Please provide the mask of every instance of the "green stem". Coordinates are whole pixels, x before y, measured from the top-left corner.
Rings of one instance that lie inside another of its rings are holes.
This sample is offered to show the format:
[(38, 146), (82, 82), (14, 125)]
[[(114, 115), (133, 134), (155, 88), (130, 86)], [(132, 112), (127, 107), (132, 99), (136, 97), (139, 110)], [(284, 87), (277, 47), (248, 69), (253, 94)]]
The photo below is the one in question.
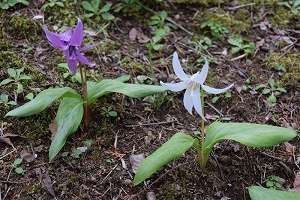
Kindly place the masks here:
[[(201, 118), (201, 155), (198, 154), (199, 157), (200, 155), (200, 168), (203, 169), (204, 169), (207, 161), (207, 157), (206, 159), (204, 153), (205, 148), (204, 143), (205, 138), (204, 123), (204, 119)], [(204, 115), (204, 91), (202, 87), (200, 87), (201, 89), (200, 88), (201, 95), (200, 93), (202, 111), (203, 117)]]
[(87, 89), (87, 84), (86, 71), (86, 67), (84, 64), (83, 67), (84, 65), (83, 69), (81, 64), (79, 64), (81, 78), (82, 84), (83, 98), (84, 114), (84, 118), (85, 126), (87, 127), (89, 123), (90, 112), (90, 108), (87, 102), (88, 102)]

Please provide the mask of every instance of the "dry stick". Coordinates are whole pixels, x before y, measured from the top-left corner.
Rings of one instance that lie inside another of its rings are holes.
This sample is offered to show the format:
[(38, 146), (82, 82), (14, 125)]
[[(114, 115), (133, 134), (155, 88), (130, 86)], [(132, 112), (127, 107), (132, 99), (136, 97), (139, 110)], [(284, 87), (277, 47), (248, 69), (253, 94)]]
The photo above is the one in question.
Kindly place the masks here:
[(15, 149), (10, 152), (0, 157), (0, 159), (1, 159), (16, 151), (18, 149)]
[(129, 125), (125, 125), (125, 127), (133, 127), (142, 126), (157, 125), (167, 124), (175, 122), (178, 122), (175, 120), (171, 120), (173, 121), (165, 122), (161, 122), (151, 123), (143, 124)]
[[(187, 30), (183, 27), (172, 20), (171, 18), (167, 17), (166, 20), (174, 24), (187, 33), (192, 36), (193, 36), (193, 33)], [(159, 14), (153, 10), (149, 8), (148, 8), (138, 1), (137, 2), (138, 4), (145, 9), (157, 15)]]
[(248, 4), (242, 5), (233, 7), (229, 7), (225, 9), (228, 10), (233, 10), (233, 11), (238, 9), (241, 8), (249, 6), (251, 6), (251, 7), (257, 3), (250, 3)]
[(114, 170), (118, 165), (117, 163), (114, 167), (105, 177), (100, 183), (100, 186), (107, 178)]
[(150, 187), (166, 175), (170, 172), (184, 165), (188, 164), (188, 162), (184, 162), (186, 163), (183, 163), (177, 166), (166, 172), (152, 183), (145, 188), (141, 191), (129, 198), (128, 200), (130, 200), (136, 196), (140, 194)]

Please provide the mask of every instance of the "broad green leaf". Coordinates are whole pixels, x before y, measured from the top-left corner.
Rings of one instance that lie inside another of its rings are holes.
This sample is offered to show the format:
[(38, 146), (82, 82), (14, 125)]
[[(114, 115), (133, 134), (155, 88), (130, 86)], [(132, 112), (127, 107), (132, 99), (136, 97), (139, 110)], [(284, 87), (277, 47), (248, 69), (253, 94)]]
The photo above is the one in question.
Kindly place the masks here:
[(8, 78), (4, 80), (0, 83), (0, 85), (5, 85), (15, 80)]
[(277, 88), (275, 89), (281, 92), (287, 92), (285, 89), (280, 87), (281, 88)]
[(82, 7), (86, 10), (94, 13), (97, 11), (95, 10), (94, 9), (90, 3), (86, 1), (82, 1)]
[(275, 83), (274, 79), (270, 79), (269, 84), (271, 87), (273, 89), (275, 85)]
[(102, 9), (98, 12), (103, 13), (108, 12), (110, 9), (112, 5), (110, 2), (108, 5), (107, 3), (104, 7), (103, 5)]
[(57, 126), (57, 130), (49, 149), (49, 161), (51, 161), (59, 152), (62, 148), (66, 142), (68, 136), (76, 131), (82, 119), (83, 115), (83, 101), (77, 98), (64, 98), (60, 104), (59, 108), (58, 109), (56, 118)]
[(300, 193), (298, 192), (287, 191), (283, 191), (271, 189), (269, 189), (257, 186), (252, 186), (248, 187), (248, 188), (251, 200), (266, 200), (270, 199), (275, 200), (295, 200), (300, 199)]
[(267, 86), (264, 84), (261, 84), (257, 85), (254, 89), (254, 90), (258, 90), (262, 88), (265, 88)]
[(162, 92), (166, 90), (166, 88), (162, 86), (134, 84), (124, 83), (118, 80), (116, 80), (106, 79), (99, 82), (93, 82), (89, 81), (87, 82), (88, 94), (88, 105), (91, 105), (95, 100), (101, 96), (114, 92), (121, 93), (133, 98), (139, 98), (143, 97), (148, 96)]
[(65, 88), (53, 88), (47, 89), (38, 94), (33, 100), (15, 109), (8, 112), (5, 116), (12, 116), (23, 117), (32, 115), (40, 112), (47, 108), (52, 102), (60, 98), (65, 97), (73, 97), (81, 100), (81, 96), (78, 94), (72, 89), (68, 87), (63, 87)]
[(27, 80), (31, 79), (31, 77), (26, 75), (21, 75), (19, 79), (22, 80)]
[(113, 20), (115, 17), (109, 13), (102, 13), (101, 16), (104, 20)]
[(13, 68), (9, 68), (8, 71), (9, 76), (13, 77), (11, 78), (16, 78), (17, 74), (16, 70), (12, 69)]
[(18, 0), (18, 2), (23, 4), (24, 5), (28, 6), (29, 4), (30, 3), (26, 0)]
[(228, 38), (228, 43), (235, 46), (240, 47), (241, 47), (241, 43), (239, 43), (236, 39), (230, 38), (229, 40)]
[(19, 83), (17, 83), (17, 91), (15, 91), (19, 94), (22, 93), (24, 89), (23, 90), (23, 86)]
[(218, 142), (225, 139), (237, 141), (238, 142), (251, 147), (256, 147), (260, 148), (264, 147), (268, 147), (288, 141), (292, 139), (297, 136), (297, 133), (291, 128), (275, 127), (277, 126), (255, 124), (247, 123), (229, 123), (213, 122), (208, 128), (206, 133), (205, 142), (205, 155), (208, 157), (209, 154), (214, 145)]
[(64, 4), (61, 2), (56, 2), (56, 6), (57, 5), (61, 7), (64, 7)]
[(93, 0), (91, 3), (94, 8), (97, 9), (99, 8), (101, 0)]
[(133, 185), (137, 185), (154, 173), (163, 166), (170, 162), (172, 160), (180, 156), (184, 153), (191, 147), (192, 147), (195, 139), (190, 136), (185, 134), (181, 132), (178, 132), (158, 149), (153, 153), (149, 156), (143, 160), (138, 169), (134, 178)]
[(159, 15), (160, 15), (161, 20), (164, 21), (167, 17), (167, 13), (164, 9), (163, 11), (161, 11)]
[(271, 92), (271, 89), (267, 88), (265, 88), (262, 92), (262, 94), (267, 94)]
[(240, 50), (240, 48), (238, 47), (233, 47), (232, 50), (232, 54), (235, 54), (239, 52)]

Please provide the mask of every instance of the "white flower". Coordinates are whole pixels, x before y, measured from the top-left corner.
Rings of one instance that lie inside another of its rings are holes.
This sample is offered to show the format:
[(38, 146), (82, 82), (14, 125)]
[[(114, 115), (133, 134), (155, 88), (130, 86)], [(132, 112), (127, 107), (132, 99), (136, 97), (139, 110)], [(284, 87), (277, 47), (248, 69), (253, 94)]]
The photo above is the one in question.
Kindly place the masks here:
[(206, 93), (217, 94), (218, 94), (223, 92), (231, 88), (234, 84), (232, 84), (229, 86), (223, 89), (218, 89), (214, 88), (204, 85), (204, 83), (207, 77), (208, 73), (209, 66), (207, 60), (206, 62), (202, 69), (200, 73), (198, 72), (189, 78), (185, 72), (184, 72), (178, 59), (178, 54), (174, 51), (172, 64), (176, 75), (181, 81), (181, 82), (173, 84), (169, 83), (164, 83), (160, 81), (161, 84), (170, 90), (175, 92), (180, 91), (186, 89), (184, 96), (183, 102), (185, 107), (192, 116), (192, 108), (194, 107), (197, 112), (201, 117), (203, 119), (206, 121), (205, 116), (204, 118), (202, 108), (201, 104), (200, 89), (201, 86)]

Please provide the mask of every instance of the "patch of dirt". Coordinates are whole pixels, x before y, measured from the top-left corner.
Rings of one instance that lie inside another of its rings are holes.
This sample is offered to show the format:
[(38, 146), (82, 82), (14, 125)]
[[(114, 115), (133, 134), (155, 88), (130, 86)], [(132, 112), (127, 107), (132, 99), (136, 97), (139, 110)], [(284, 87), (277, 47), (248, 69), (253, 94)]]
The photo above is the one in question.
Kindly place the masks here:
[[(169, 163), (137, 187), (132, 184), (134, 175), (129, 159), (131, 153), (150, 155), (178, 131), (198, 137), (194, 133), (202, 125), (198, 114), (190, 115), (183, 106), (183, 93), (176, 94), (169, 92), (170, 100), (166, 100), (157, 111), (148, 99), (131, 99), (119, 94), (111, 94), (100, 99), (92, 109), (90, 127), (80, 126), (78, 130), (68, 138), (67, 143), (57, 157), (50, 164), (48, 157), (51, 134), (48, 126), (53, 120), (59, 104), (54, 103), (44, 111), (36, 115), (24, 118), (3, 117), (13, 106), (0, 104), (1, 134), (14, 133), (21, 137), (7, 137), (13, 145), (6, 141), (0, 139), (0, 199), (53, 199), (53, 195), (58, 199), (145, 199), (148, 193), (153, 191), (157, 199), (250, 199), (247, 188), (252, 185), (266, 186), (265, 181), (270, 176), (274, 175), (284, 179), (283, 188), (291, 188), (298, 168), (296, 161), (299, 154), (299, 136), (289, 143), (295, 146), (295, 152), (288, 152), (283, 144), (268, 148), (260, 149), (250, 148), (232, 141), (222, 141), (215, 146), (205, 169), (200, 169), (196, 152), (193, 148), (180, 157)], [(194, 73), (201, 70), (202, 65), (198, 65), (197, 59), (203, 56), (217, 60), (219, 64), (210, 63), (209, 85), (219, 88), (235, 83), (231, 91), (231, 97), (222, 96), (215, 104), (211, 104), (213, 95), (208, 95), (205, 99), (206, 126), (217, 120), (225, 121), (229, 117), (231, 122), (249, 122), (261, 124), (268, 124), (299, 129), (299, 95), (297, 82), (283, 84), (288, 93), (278, 93), (276, 105), (270, 106), (266, 96), (253, 89), (258, 84), (267, 84), (271, 77), (280, 82), (284, 75), (269, 67), (267, 60), (273, 52), (280, 52), (284, 58), (292, 53), (298, 54), (297, 42), (289, 44), (287, 39), (276, 42), (270, 35), (293, 38), (286, 31), (284, 35), (277, 32), (286, 30), (275, 25), (271, 27), (251, 26), (268, 20), (268, 9), (274, 11), (272, 6), (266, 7), (264, 11), (255, 6), (236, 6), (229, 4), (221, 4), (218, 15), (235, 17), (251, 27), (244, 32), (232, 22), (230, 33), (222, 36), (224, 40), (214, 40), (215, 48), (209, 48), (202, 53), (186, 41), (190, 40), (198, 40), (204, 35), (197, 25), (205, 21), (205, 14), (210, 15), (218, 5), (207, 7), (196, 4), (178, 4), (167, 1), (163, 3), (151, 5), (144, 2), (145, 7), (138, 17), (133, 16), (129, 17), (114, 13), (118, 20), (112, 23), (95, 37), (86, 36), (88, 45), (93, 41), (104, 41), (105, 44), (86, 52), (87, 58), (97, 64), (89, 73), (88, 78), (95, 81), (101, 78), (114, 78), (127, 74), (132, 75), (131, 83), (137, 75), (144, 75), (151, 79), (151, 73), (149, 69), (148, 50), (145, 45), (136, 40), (132, 42), (129, 37), (130, 31), (135, 28), (151, 38), (153, 30), (144, 22), (153, 15), (149, 9), (157, 12), (163, 9), (167, 10), (168, 16), (194, 35), (192, 36), (180, 28), (173, 30), (164, 40), (164, 48), (159, 51), (153, 51), (153, 64), (158, 81), (170, 82), (175, 79), (171, 63), (173, 51), (178, 51), (183, 66), (187, 72)], [(11, 17), (9, 21), (0, 22), (1, 33), (0, 42), (0, 80), (8, 78), (7, 68), (20, 68), (26, 60), (25, 74), (34, 77), (24, 85), (24, 91), (39, 91), (54, 86), (71, 86), (79, 91), (81, 84), (72, 82), (70, 77), (64, 79), (57, 64), (65, 61), (64, 54), (50, 46), (40, 26), (42, 19), (33, 19), (33, 13), (44, 13), (45, 25), (50, 26), (56, 23), (63, 15), (54, 20), (49, 19), (54, 8), (44, 12), (40, 9), (44, 1), (31, 1), (28, 7), (20, 6), (6, 11), (1, 9), (1, 19)], [(254, 56), (245, 56), (243, 52), (232, 56), (227, 40), (232, 33), (241, 33), (243, 37), (255, 43), (264, 40), (260, 47), (255, 50)], [(75, 19), (79, 15), (86, 26), (97, 33), (100, 29), (96, 21), (83, 18), (83, 9), (70, 15)], [(10, 101), (15, 99), (14, 86), (1, 86), (0, 93), (8, 93)], [(110, 107), (118, 113), (117, 117), (106, 117), (102, 115), (102, 106)], [(85, 141), (92, 139), (94, 143), (77, 157), (73, 153), (76, 148), (86, 146)], [(13, 51), (20, 59), (20, 63), (10, 61), (11, 55), (4, 58), (4, 52)], [(14, 164), (15, 160), (20, 157), (23, 150), (35, 158), (23, 158), (22, 164)], [(18, 106), (24, 105), (26, 92), (18, 95)], [(19, 174), (15, 171), (18, 167), (25, 170)], [(298, 38), (298, 31), (294, 30), (293, 37)], [(29, 53), (25, 52), (28, 47), (34, 47)], [(29, 20), (31, 29), (25, 27)], [(27, 19), (22, 22), (14, 19)], [(228, 53), (221, 54), (226, 48)], [(290, 44), (288, 49), (281, 50)], [(247, 18), (241, 14), (246, 13)]]

